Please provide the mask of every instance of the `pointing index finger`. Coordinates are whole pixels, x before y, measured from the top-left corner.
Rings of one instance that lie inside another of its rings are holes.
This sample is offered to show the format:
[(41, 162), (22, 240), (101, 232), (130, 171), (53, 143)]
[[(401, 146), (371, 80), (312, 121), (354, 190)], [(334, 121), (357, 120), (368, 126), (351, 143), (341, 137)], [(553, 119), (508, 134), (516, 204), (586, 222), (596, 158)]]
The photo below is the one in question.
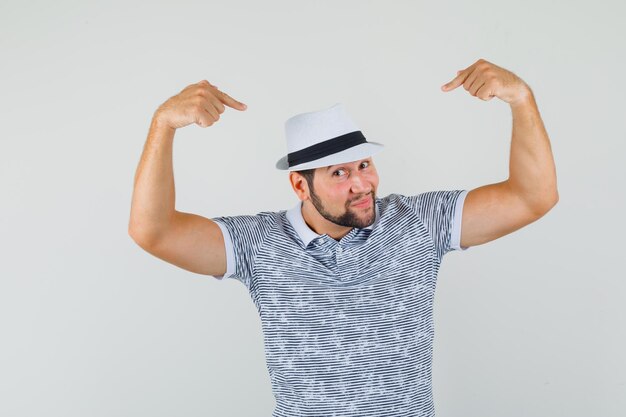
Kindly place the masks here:
[(461, 70), (457, 71), (457, 76), (451, 81), (443, 85), (441, 88), (444, 91), (450, 91), (456, 88), (463, 83), (467, 75), (465, 71)]
[(224, 104), (232, 108), (239, 110), (245, 110), (247, 107), (247, 105), (243, 103), (236, 100), (227, 94), (219, 90), (217, 90), (219, 94), (218, 97)]

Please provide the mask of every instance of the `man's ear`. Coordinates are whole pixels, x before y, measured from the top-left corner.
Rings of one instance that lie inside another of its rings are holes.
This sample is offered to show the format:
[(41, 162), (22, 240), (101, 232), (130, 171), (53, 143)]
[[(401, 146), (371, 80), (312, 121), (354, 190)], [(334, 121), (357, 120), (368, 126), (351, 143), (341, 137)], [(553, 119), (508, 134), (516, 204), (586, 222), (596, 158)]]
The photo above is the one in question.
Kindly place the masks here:
[(289, 178), (292, 188), (297, 195), (300, 200), (304, 200), (307, 192), (307, 186), (305, 178), (301, 175), (294, 171), (289, 172)]

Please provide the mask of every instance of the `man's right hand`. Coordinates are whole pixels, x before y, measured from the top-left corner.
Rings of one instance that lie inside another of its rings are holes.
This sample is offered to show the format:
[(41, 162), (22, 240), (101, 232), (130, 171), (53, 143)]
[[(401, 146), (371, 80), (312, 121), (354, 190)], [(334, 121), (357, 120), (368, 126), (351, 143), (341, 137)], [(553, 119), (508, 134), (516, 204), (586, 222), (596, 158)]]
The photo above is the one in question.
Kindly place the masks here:
[(243, 111), (248, 107), (244, 104), (234, 99), (227, 94), (219, 90), (217, 86), (213, 85), (206, 80), (196, 83), (186, 87), (178, 94), (170, 98), (166, 101), (155, 111), (154, 116), (160, 124), (176, 129), (195, 123), (202, 127), (207, 127), (212, 125), (220, 118), (220, 114), (225, 111), (225, 105), (238, 110)]

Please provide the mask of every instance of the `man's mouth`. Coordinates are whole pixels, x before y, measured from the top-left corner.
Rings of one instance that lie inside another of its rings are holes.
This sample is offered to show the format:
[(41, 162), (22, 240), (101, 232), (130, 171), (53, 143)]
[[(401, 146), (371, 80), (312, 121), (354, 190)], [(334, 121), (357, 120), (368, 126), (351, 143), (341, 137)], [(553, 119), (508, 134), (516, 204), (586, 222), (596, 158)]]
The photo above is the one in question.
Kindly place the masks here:
[(360, 200), (354, 202), (352, 205), (359, 207), (368, 207), (371, 201), (371, 196), (366, 196), (366, 197)]

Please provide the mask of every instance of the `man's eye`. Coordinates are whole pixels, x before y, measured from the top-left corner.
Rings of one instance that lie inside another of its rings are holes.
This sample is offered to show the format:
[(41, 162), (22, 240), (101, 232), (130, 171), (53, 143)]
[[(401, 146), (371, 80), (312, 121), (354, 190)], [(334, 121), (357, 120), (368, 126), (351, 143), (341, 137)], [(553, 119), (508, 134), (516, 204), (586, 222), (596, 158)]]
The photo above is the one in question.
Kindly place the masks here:
[[(366, 168), (370, 165), (369, 161), (365, 161), (361, 163), (361, 166), (365, 165)], [(333, 172), (333, 176), (337, 176), (334, 174), (337, 174), (339, 172), (345, 171), (344, 169), (341, 169), (337, 170)]]

